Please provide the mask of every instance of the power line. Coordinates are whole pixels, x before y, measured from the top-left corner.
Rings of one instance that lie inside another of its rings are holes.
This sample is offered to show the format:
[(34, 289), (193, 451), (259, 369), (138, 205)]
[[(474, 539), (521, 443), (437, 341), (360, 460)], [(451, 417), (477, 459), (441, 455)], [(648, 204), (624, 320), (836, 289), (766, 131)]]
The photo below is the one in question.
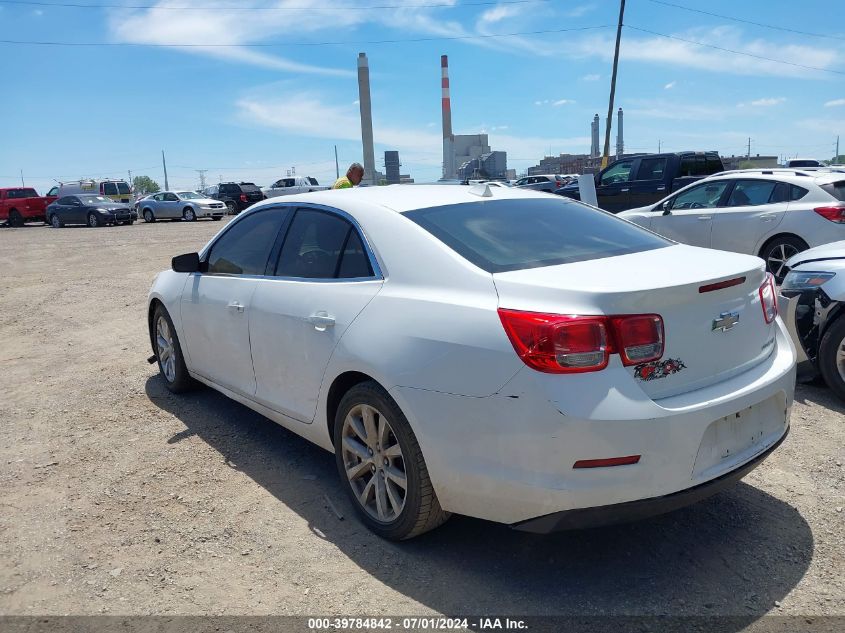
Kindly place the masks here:
[(734, 54), (745, 56), (753, 58), (810, 70), (832, 73), (840, 75), (845, 75), (845, 71), (824, 68), (800, 64), (784, 60), (771, 58), (747, 52), (730, 49), (699, 41), (687, 39), (636, 27), (629, 25), (625, 25), (626, 28), (645, 33), (692, 44)]
[(362, 6), (345, 5), (323, 6), (277, 6), (271, 7), (233, 6), (229, 7), (221, 6), (169, 6), (147, 5), (101, 4), (90, 4), (67, 2), (42, 2), (35, 0), (0, 0), (0, 4), (35, 6), (44, 7), (94, 9), (170, 10), (185, 11), (277, 11), (300, 10), (340, 10), (344, 9), (357, 10), (385, 9), (424, 8), (458, 8), (466, 6), (478, 6), (522, 4), (545, 2), (551, 2), (554, 0), (482, 0), (459, 3), (459, 4), (446, 3), (394, 4)]
[(845, 41), (845, 38), (831, 35), (809, 32), (757, 22), (731, 16), (710, 12), (665, 1), (666, 0), (647, 0), (653, 3), (680, 9), (710, 16), (734, 21), (770, 29), (783, 31), (803, 35), (836, 40)]
[(591, 30), (607, 28), (611, 25), (598, 25), (585, 27), (493, 34), (486, 34), (415, 38), (407, 38), (363, 41), (357, 40), (326, 42), (299, 42), (265, 43), (221, 44), (150, 43), (120, 42), (70, 42), (48, 41), (0, 40), (0, 44), (81, 47), (151, 47), (174, 48), (244, 48), (267, 47), (305, 46), (354, 45), (368, 45), (440, 41), (482, 39), (530, 35), (553, 34), (566, 32)]

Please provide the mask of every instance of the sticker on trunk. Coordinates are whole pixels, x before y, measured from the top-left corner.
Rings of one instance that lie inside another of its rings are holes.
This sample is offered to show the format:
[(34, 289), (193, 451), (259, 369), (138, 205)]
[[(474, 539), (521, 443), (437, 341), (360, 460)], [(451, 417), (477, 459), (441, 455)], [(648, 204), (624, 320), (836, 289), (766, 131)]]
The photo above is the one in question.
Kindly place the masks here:
[(670, 358), (664, 361), (653, 361), (635, 366), (635, 377), (643, 381), (650, 381), (664, 378), (677, 373), (686, 368), (682, 360)]

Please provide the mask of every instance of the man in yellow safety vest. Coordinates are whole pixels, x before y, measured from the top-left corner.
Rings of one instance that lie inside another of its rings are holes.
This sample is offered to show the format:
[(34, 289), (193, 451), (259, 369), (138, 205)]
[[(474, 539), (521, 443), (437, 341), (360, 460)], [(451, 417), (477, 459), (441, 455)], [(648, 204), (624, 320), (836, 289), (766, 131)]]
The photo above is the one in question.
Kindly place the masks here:
[(350, 188), (359, 185), (364, 175), (364, 167), (359, 163), (356, 162), (351, 164), (346, 173), (346, 176), (338, 179), (337, 180), (332, 187), (332, 189), (341, 189)]

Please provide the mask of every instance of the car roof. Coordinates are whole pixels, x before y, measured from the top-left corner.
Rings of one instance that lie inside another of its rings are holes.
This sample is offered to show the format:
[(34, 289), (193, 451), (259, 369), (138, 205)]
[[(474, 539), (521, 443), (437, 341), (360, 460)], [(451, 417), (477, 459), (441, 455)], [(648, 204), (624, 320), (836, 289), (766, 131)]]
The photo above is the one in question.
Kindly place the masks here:
[(813, 183), (818, 185), (845, 180), (845, 170), (822, 168), (807, 169), (797, 168), (759, 168), (755, 169), (734, 170), (717, 173), (707, 177), (706, 180), (731, 179), (746, 177), (767, 180), (778, 180), (800, 185), (809, 183)]
[[(469, 186), (400, 184), (371, 187), (356, 187), (351, 189), (331, 190), (285, 196), (283, 202), (304, 202), (352, 210), (356, 207), (369, 206), (376, 206), (396, 212), (403, 213), (419, 209), (465, 203), (475, 203), (493, 199), (512, 199), (545, 198), (553, 194), (509, 187), (489, 187), (483, 184)], [(280, 203), (278, 199), (273, 198), (252, 205), (251, 209)], [(573, 202), (557, 196), (559, 200)], [(480, 195), (489, 191), (490, 196)]]

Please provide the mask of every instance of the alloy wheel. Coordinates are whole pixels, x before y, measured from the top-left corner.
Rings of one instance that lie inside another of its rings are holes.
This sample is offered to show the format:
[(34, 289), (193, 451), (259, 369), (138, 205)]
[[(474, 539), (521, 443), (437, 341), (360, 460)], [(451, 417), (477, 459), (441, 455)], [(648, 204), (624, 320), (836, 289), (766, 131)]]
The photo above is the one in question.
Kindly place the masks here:
[(51, 218), (51, 225), (55, 228), (60, 228), (61, 224), (60, 220), (57, 215), (54, 214)]
[(191, 209), (189, 208), (184, 210), (184, 219), (187, 221), (192, 221), (196, 219), (195, 212)]
[(157, 353), (161, 368), (168, 382), (174, 382), (176, 375), (176, 369), (173, 337), (169, 326), (164, 316), (159, 316), (156, 326), (156, 341)]
[(350, 409), (343, 423), (341, 446), (343, 463), (349, 483), (361, 507), (375, 520), (386, 523), (396, 520), (404, 509), (408, 486), (404, 458), (400, 444), (387, 418), (371, 405), (361, 404)]
[(779, 243), (769, 254), (767, 260), (767, 265), (769, 270), (775, 277), (778, 282), (782, 281), (786, 272), (786, 262), (792, 257), (800, 252), (798, 248), (788, 243)]
[(843, 339), (839, 341), (837, 348), (835, 359), (836, 368), (837, 368), (839, 375), (843, 382), (845, 382), (845, 336)]
[(97, 217), (95, 214), (91, 213), (88, 217), (88, 225), (93, 228), (99, 226), (99, 222)]

